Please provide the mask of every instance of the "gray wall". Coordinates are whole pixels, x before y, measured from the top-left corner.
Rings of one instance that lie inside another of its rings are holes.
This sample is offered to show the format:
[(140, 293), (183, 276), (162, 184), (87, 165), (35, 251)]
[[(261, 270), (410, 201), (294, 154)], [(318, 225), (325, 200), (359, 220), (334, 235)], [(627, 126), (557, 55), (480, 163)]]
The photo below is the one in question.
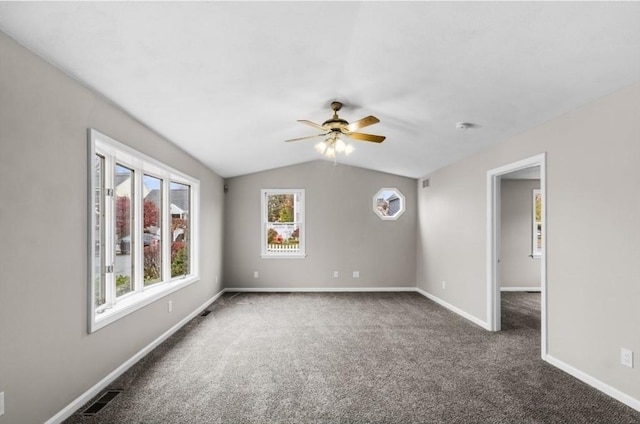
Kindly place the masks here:
[[(416, 197), (415, 179), (388, 174), (319, 160), (311, 162), (228, 179), (229, 192), (225, 194), (225, 232), (224, 277), (225, 287), (238, 288), (278, 288), (297, 287), (301, 288), (354, 287), (415, 287)], [(306, 259), (262, 259), (260, 245), (261, 220), (260, 207), (260, 190), (270, 188), (305, 188), (306, 232)], [(372, 197), (382, 187), (396, 187), (406, 196), (407, 210), (397, 221), (382, 221), (372, 212)], [(360, 278), (351, 278), (354, 270), (360, 271)], [(259, 271), (259, 279), (253, 279), (253, 271)], [(339, 271), (339, 278), (333, 278), (333, 271)]]
[[(0, 391), (5, 392), (6, 414), (0, 418), (0, 423), (41, 423), (49, 419), (135, 354), (221, 290), (214, 278), (221, 273), (222, 203), (222, 180), (195, 160), (99, 96), (79, 84), (0, 33), (0, 205)], [(159, 300), (92, 334), (87, 334), (87, 130), (91, 127), (201, 180), (201, 281)], [(173, 299), (174, 311), (168, 314), (165, 302)]]
[[(620, 365), (620, 347), (634, 350), (637, 359), (640, 352), (640, 195), (640, 84), (635, 84), (429, 175), (432, 187), (418, 190), (419, 224), (417, 279), (420, 288), (486, 322), (486, 171), (547, 151), (547, 226), (548, 350), (549, 355), (635, 398), (640, 399), (640, 366), (630, 369)], [(441, 280), (447, 280), (447, 289), (442, 289)]]
[(531, 258), (532, 250), (532, 190), (540, 188), (540, 180), (516, 180), (502, 179), (501, 184), (501, 252), (500, 257), (501, 287), (534, 287), (539, 288), (541, 284), (541, 260), (537, 258)]

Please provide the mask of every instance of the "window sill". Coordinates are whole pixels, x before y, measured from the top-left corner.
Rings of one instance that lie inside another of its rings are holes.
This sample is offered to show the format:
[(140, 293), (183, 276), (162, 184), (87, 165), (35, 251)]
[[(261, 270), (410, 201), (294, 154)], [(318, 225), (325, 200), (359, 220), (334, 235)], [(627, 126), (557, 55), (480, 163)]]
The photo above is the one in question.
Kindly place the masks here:
[(89, 330), (90, 334), (134, 312), (139, 309), (152, 303), (163, 297), (168, 295), (200, 280), (198, 276), (190, 276), (183, 279), (178, 279), (163, 283), (158, 283), (145, 289), (140, 293), (126, 297), (118, 301), (113, 307), (105, 309), (101, 312), (90, 311), (91, 319)]
[(302, 259), (306, 258), (306, 254), (287, 254), (289, 255), (281, 254), (261, 254), (261, 258), (264, 259)]

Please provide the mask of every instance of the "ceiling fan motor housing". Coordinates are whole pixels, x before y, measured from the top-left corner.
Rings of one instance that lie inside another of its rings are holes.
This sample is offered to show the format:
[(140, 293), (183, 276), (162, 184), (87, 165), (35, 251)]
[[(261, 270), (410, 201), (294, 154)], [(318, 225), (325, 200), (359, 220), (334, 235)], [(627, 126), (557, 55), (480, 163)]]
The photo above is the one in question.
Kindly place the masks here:
[(333, 130), (339, 130), (349, 125), (348, 121), (345, 120), (340, 118), (335, 115), (334, 118), (328, 120), (323, 123), (322, 126), (328, 129)]
[(343, 104), (337, 101), (331, 102), (331, 109), (335, 112), (332, 118), (324, 122), (322, 126), (333, 131), (339, 130), (349, 125), (349, 122), (343, 119), (339, 118), (337, 112), (342, 109)]

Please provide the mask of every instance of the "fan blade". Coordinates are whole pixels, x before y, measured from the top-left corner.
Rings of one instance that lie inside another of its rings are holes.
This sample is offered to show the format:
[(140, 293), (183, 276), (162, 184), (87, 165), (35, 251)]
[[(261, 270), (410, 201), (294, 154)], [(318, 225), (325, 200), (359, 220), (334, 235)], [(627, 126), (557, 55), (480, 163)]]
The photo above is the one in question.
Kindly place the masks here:
[(307, 120), (298, 120), (298, 122), (304, 123), (317, 129), (326, 131), (327, 129), (320, 125)]
[(375, 135), (362, 133), (352, 132), (348, 133), (343, 133), (347, 136), (358, 140), (368, 141), (371, 142), (380, 143), (384, 141), (386, 137), (384, 136)]
[(366, 117), (352, 123), (348, 125), (345, 129), (350, 132), (353, 131), (375, 124), (379, 122), (380, 122), (379, 119), (374, 116), (371, 116), (371, 115)]
[(329, 133), (324, 133), (320, 134), (309, 136), (298, 138), (285, 140), (285, 142), (289, 142), (302, 140), (319, 137), (321, 136), (325, 136)]

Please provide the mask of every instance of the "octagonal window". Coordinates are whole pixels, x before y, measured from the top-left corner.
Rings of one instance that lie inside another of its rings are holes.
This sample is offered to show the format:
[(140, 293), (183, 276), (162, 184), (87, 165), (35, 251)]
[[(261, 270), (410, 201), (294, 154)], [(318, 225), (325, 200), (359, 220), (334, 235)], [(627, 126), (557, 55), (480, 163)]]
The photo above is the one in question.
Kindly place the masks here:
[(385, 220), (396, 220), (404, 213), (406, 205), (405, 204), (405, 197), (397, 188), (381, 188), (373, 197), (373, 210), (380, 219)]

